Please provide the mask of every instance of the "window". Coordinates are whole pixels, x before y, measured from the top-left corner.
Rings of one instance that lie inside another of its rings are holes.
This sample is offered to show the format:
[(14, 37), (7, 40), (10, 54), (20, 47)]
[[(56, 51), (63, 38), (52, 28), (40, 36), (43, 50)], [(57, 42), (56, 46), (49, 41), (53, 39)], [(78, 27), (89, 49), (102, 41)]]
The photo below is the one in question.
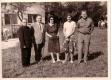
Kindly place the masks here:
[(10, 15), (9, 14), (5, 14), (5, 24), (7, 24), (5, 25), (10, 24)]
[(5, 25), (12, 24), (17, 24), (17, 15), (15, 14), (5, 14)]
[(37, 14), (28, 14), (28, 23), (32, 23), (36, 21), (36, 18)]

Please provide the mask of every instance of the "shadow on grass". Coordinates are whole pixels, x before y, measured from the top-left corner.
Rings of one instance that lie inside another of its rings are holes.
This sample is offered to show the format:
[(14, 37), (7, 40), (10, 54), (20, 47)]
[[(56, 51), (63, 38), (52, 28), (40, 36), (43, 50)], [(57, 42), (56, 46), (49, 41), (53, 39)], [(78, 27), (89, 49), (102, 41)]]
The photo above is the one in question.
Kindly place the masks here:
[(91, 53), (88, 55), (88, 59), (89, 61), (97, 58), (102, 55), (104, 55), (104, 53), (100, 51), (95, 52)]
[[(104, 55), (104, 53), (100, 51), (95, 52), (89, 53), (88, 58), (89, 62), (91, 60), (93, 60), (97, 58), (102, 55)], [(73, 58), (75, 59), (73, 60), (76, 60), (78, 59), (78, 54), (77, 54), (76, 55), (75, 54)], [(84, 55), (85, 54), (82, 54), (82, 58)]]
[[(44, 62), (46, 60), (51, 60), (51, 55), (49, 55), (47, 56), (42, 58)], [(64, 59), (64, 53), (60, 53), (60, 59)], [(56, 58), (55, 53), (54, 55), (55, 60)]]
[(51, 60), (51, 56), (49, 55), (42, 58), (43, 61), (47, 60)]
[[(95, 52), (89, 53), (88, 58), (89, 61), (95, 59), (104, 54), (103, 52), (99, 51)], [(61, 53), (60, 54), (60, 58), (62, 61), (65, 57), (65, 53), (63, 52)], [(44, 62), (46, 60), (51, 60), (51, 56), (49, 55), (43, 58)], [(76, 60), (78, 59), (78, 54), (77, 54), (73, 56), (73, 59)], [(82, 57), (84, 55), (83, 53)], [(55, 56), (55, 58), (56, 58), (56, 57)]]

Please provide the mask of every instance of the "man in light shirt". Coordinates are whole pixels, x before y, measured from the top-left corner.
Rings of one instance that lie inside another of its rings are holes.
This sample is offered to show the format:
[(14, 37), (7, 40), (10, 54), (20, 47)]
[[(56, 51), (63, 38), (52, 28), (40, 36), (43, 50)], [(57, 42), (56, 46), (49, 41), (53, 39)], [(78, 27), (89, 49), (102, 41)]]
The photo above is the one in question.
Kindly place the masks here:
[[(65, 41), (66, 43), (64, 44), (68, 44), (66, 45), (65, 45), (68, 49), (68, 53), (66, 49), (65, 56), (65, 61), (64, 59), (63, 63), (67, 61), (68, 55), (69, 52), (70, 54), (71, 59), (70, 62), (73, 63), (73, 52), (72, 48), (70, 49), (69, 49), (71, 45), (69, 44), (73, 41), (71, 39), (73, 34), (75, 31), (76, 23), (75, 22), (71, 20), (71, 15), (69, 13), (67, 16), (67, 20), (64, 24), (63, 27), (63, 31), (65, 39), (64, 43)], [(68, 46), (69, 47), (67, 47), (67, 46)]]
[(34, 44), (35, 54), (35, 58), (36, 62), (39, 62), (40, 61), (42, 56), (41, 52), (42, 52), (44, 51), (42, 51), (43, 49), (43, 48), (45, 40), (45, 31), (44, 24), (42, 22), (42, 16), (40, 15), (39, 14), (36, 18), (36, 22), (32, 25), (34, 29)]
[(83, 50), (84, 47), (84, 55), (83, 59), (86, 64), (87, 62), (87, 57), (89, 50), (90, 42), (91, 38), (91, 34), (93, 31), (94, 27), (93, 20), (87, 16), (87, 11), (86, 10), (82, 10), (81, 13), (81, 19), (79, 19), (77, 24), (78, 36), (78, 63), (81, 63)]

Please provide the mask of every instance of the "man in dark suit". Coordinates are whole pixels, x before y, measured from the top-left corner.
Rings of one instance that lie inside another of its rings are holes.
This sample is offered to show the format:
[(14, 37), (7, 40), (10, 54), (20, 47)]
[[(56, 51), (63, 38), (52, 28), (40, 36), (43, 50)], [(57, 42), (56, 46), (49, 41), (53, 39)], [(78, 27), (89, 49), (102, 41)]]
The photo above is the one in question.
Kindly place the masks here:
[(31, 51), (33, 36), (33, 28), (32, 28), (28, 26), (27, 25), (27, 21), (28, 20), (24, 19), (22, 21), (22, 26), (19, 28), (18, 33), (20, 44), (21, 51), (21, 55), (22, 63), (23, 67), (29, 66), (30, 64)]

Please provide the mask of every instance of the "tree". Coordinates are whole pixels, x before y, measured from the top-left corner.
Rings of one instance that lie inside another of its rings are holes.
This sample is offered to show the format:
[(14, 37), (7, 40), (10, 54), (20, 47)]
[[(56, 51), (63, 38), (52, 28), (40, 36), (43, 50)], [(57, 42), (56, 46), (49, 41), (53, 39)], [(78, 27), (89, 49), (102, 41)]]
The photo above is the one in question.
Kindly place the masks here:
[(84, 9), (88, 11), (88, 15), (93, 18), (95, 25), (97, 25), (99, 19), (107, 14), (107, 2), (61, 2), (55, 3), (51, 2), (53, 3), (46, 3), (45, 7), (46, 5), (46, 16), (48, 13), (49, 15), (51, 11), (52, 12), (59, 17), (60, 17), (62, 22), (64, 22), (68, 13), (70, 13), (73, 17), (71, 18), (75, 21), (79, 21), (78, 20), (80, 17), (80, 13), (82, 9)]

